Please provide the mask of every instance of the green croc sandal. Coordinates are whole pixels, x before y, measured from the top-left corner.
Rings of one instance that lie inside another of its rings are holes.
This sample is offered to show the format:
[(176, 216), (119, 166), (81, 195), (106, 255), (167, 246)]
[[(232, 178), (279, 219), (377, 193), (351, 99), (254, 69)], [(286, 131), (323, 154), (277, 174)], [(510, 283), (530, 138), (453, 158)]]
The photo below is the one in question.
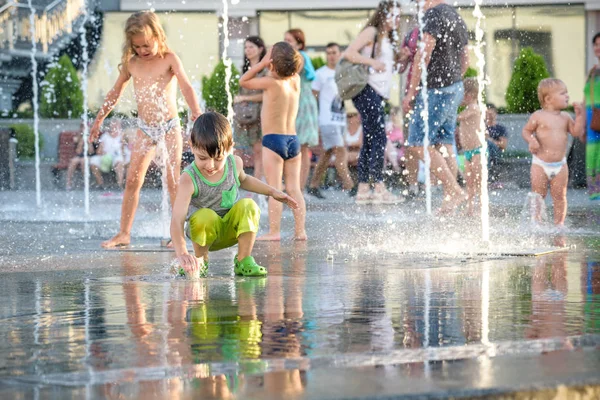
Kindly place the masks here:
[(234, 258), (234, 271), (236, 275), (240, 275), (249, 277), (256, 276), (261, 277), (267, 275), (267, 270), (263, 267), (257, 264), (252, 256), (248, 256), (243, 259), (244, 260), (238, 261), (237, 254)]

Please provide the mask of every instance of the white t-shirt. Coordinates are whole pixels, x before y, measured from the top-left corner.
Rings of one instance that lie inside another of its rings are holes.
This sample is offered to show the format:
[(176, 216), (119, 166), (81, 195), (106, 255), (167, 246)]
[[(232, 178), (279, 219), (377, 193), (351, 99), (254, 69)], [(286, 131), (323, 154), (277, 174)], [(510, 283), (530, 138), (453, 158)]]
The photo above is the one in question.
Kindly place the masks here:
[(121, 135), (116, 137), (112, 137), (108, 132), (101, 136), (100, 140), (103, 144), (103, 148), (104, 152), (114, 158), (121, 157), (122, 155), (122, 139)]
[(315, 78), (312, 83), (312, 89), (319, 92), (319, 126), (346, 126), (346, 113), (343, 100), (338, 95), (338, 89), (334, 79), (335, 71), (326, 65), (317, 70)]

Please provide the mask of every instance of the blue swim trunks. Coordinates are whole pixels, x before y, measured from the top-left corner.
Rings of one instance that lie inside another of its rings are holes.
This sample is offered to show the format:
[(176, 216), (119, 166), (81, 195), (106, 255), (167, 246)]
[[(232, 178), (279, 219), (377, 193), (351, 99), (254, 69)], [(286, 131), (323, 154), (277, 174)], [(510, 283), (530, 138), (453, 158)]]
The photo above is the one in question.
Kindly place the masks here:
[(263, 136), (262, 141), (262, 145), (267, 148), (278, 154), (284, 161), (291, 159), (295, 157), (300, 153), (301, 147), (300, 143), (296, 135), (272, 134), (268, 134)]

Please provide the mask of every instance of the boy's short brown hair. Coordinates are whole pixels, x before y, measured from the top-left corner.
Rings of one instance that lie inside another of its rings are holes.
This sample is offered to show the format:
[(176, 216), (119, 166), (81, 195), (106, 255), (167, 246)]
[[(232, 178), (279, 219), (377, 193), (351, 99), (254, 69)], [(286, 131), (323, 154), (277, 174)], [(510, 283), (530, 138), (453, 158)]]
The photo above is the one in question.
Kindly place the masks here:
[(299, 72), (302, 61), (302, 56), (289, 44), (285, 42), (278, 42), (273, 46), (272, 53), (272, 62), (273, 68), (277, 75), (283, 78), (289, 77)]
[(566, 87), (565, 83), (562, 80), (554, 78), (547, 78), (540, 81), (537, 88), (538, 94), (538, 99), (541, 106), (543, 107), (545, 102), (545, 97), (561, 86)]
[(216, 112), (206, 112), (197, 118), (193, 126), (191, 133), (191, 144), (194, 149), (204, 150), (210, 158), (215, 158), (225, 155), (233, 146), (232, 129), (227, 119), (222, 115)]
[(465, 78), (463, 82), (464, 89), (464, 93), (467, 94), (471, 94), (478, 95), (479, 91), (479, 84), (476, 78), (472, 77), (468, 77), (470, 78)]

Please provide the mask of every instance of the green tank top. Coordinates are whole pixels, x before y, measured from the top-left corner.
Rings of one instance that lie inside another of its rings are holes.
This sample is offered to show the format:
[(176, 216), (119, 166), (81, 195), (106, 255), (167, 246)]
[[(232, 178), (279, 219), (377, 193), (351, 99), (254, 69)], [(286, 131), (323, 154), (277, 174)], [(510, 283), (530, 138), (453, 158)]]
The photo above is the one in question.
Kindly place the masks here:
[(240, 184), (235, 159), (233, 155), (229, 155), (225, 164), (223, 176), (218, 182), (214, 183), (207, 180), (201, 173), (194, 162), (183, 171), (191, 177), (194, 187), (194, 193), (190, 202), (187, 217), (188, 220), (194, 212), (203, 208), (207, 208), (212, 210), (222, 217), (228, 212), (239, 199), (239, 189)]
[[(591, 106), (593, 103), (596, 107), (600, 107), (600, 69), (596, 69), (595, 72), (590, 73), (588, 79), (584, 88), (584, 92), (585, 96), (586, 106)], [(592, 103), (591, 94), (590, 88), (592, 81), (594, 85), (594, 100)]]

